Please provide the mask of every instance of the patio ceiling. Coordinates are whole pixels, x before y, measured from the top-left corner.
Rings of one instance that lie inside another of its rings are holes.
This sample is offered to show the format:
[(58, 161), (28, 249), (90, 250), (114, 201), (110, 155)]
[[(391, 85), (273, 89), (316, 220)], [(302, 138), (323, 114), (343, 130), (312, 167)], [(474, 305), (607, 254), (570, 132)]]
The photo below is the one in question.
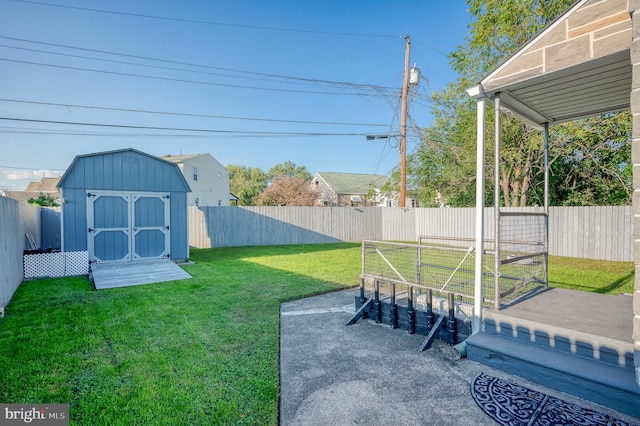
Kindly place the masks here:
[(554, 72), (494, 87), (490, 90), (484, 90), (484, 94), (490, 99), (500, 92), (501, 106), (510, 111), (531, 124), (538, 126), (546, 122), (553, 123), (573, 120), (603, 113), (617, 111), (629, 108), (630, 102), (632, 67), (631, 67), (629, 51), (625, 50), (608, 56), (599, 58)]
[(630, 102), (632, 71), (630, 60), (630, 48), (632, 37), (632, 24), (628, 0), (577, 0), (574, 5), (487, 76), (476, 87), (469, 90), (469, 95), (483, 97), (491, 102), (496, 94), (500, 94), (501, 106), (528, 122), (537, 126), (547, 123), (556, 123), (629, 108)]

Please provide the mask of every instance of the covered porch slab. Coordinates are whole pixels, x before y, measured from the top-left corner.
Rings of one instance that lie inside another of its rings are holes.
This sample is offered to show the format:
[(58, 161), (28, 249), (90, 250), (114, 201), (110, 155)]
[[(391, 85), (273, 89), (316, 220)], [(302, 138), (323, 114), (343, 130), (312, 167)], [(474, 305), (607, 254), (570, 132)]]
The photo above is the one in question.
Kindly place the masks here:
[(114, 262), (92, 263), (90, 267), (92, 279), (97, 290), (154, 283), (186, 279), (192, 278), (189, 274), (172, 261), (168, 259), (151, 259), (145, 260)]
[(605, 338), (620, 342), (632, 355), (633, 351), (633, 342), (632, 338), (633, 330), (632, 320), (633, 316), (633, 296), (628, 294), (609, 295), (558, 288), (547, 288), (540, 291), (532, 296), (508, 306), (499, 311), (485, 310), (485, 319), (492, 319), (496, 322), (499, 318), (506, 317), (542, 325), (547, 324), (574, 331), (575, 334), (586, 333), (597, 338)]

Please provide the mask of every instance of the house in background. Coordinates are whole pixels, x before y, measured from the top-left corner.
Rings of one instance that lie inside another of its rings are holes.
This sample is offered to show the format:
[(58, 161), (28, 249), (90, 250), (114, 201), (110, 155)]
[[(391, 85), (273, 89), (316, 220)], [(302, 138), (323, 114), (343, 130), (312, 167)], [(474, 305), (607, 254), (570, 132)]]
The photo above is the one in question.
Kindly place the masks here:
[(386, 175), (325, 172), (317, 172), (312, 180), (310, 185), (312, 189), (318, 191), (318, 205), (350, 207), (393, 206), (394, 203), (392, 199), (382, 194), (380, 189), (388, 180)]
[(211, 155), (207, 154), (171, 155), (161, 156), (163, 160), (177, 164), (192, 191), (188, 196), (188, 206), (230, 206), (230, 194), (229, 173), (227, 169)]
[(90, 262), (123, 261), (134, 261), (143, 259), (166, 258), (178, 262), (185, 261), (189, 258), (187, 203), (187, 198), (190, 188), (176, 164), (134, 149), (119, 150), (76, 156), (58, 183), (61, 193), (62, 250), (66, 252), (77, 251), (88, 251)]
[(41, 194), (50, 196), (59, 203), (60, 197), (60, 193), (57, 187), (60, 177), (45, 177), (44, 174), (40, 181), (33, 181), (29, 183), (25, 191), (2, 191), (2, 195), (19, 201), (28, 202), (29, 199), (37, 199)]

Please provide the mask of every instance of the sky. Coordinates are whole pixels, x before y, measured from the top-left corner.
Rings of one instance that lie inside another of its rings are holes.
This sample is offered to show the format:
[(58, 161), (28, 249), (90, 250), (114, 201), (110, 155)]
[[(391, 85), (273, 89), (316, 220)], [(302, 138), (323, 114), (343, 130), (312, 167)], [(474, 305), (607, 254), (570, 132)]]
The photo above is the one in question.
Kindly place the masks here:
[[(236, 1), (204, 0), (110, 0), (0, 0), (0, 189), (24, 190), (28, 182), (45, 176), (60, 176), (77, 155), (132, 148), (154, 155), (209, 153), (224, 165), (236, 164), (265, 170), (289, 160), (313, 173), (329, 172), (389, 174), (400, 161), (398, 146), (406, 34), (410, 40), (410, 63), (420, 69), (420, 84), (410, 89), (408, 117), (407, 152), (414, 150), (420, 139), (420, 129), (431, 125), (429, 94), (458, 79), (446, 56), (465, 40), (470, 19), (464, 0), (393, 1), (389, 0), (255, 0)], [(367, 140), (366, 135), (393, 135), (387, 139)]]

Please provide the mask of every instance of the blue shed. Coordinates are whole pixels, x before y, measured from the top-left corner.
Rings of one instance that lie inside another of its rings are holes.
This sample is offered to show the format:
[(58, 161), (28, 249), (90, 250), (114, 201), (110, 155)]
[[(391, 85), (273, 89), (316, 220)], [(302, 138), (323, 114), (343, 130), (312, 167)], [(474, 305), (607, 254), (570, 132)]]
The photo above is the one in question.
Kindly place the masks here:
[(151, 258), (168, 258), (178, 262), (188, 260), (189, 253), (188, 238), (187, 193), (191, 191), (177, 165), (134, 149), (119, 150), (76, 156), (58, 183), (61, 193), (62, 251), (88, 251), (90, 262), (117, 261), (132, 261)]

